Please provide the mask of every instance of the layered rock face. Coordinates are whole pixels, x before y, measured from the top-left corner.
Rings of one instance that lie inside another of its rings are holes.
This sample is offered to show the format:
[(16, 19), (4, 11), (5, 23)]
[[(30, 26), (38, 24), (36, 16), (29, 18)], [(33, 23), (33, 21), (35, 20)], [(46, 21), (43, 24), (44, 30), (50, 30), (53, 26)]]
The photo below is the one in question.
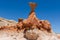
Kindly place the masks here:
[(8, 26), (13, 25), (11, 26), (16, 25), (17, 22), (13, 20), (3, 19), (5, 18), (0, 18), (0, 27), (4, 26)]
[[(12, 21), (13, 20), (8, 20), (1, 18), (0, 19), (0, 40), (60, 40), (60, 34), (57, 34), (53, 32), (51, 28), (51, 24), (46, 20), (39, 20), (36, 16), (34, 10), (34, 9), (36, 5), (35, 3), (30, 3), (30, 5), (32, 9), (30, 13), (28, 18), (26, 19), (18, 19), (18, 22)], [(33, 6), (33, 7), (32, 8), (32, 6)]]

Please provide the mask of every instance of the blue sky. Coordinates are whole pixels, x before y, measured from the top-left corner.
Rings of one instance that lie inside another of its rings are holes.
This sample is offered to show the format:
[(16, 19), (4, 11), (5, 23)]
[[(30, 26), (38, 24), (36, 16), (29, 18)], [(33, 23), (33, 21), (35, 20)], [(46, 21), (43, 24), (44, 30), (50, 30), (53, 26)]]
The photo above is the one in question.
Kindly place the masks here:
[(53, 31), (57, 33), (60, 33), (60, 1), (58, 0), (0, 0), (0, 17), (7, 18), (8, 19), (12, 19), (18, 21), (18, 18), (25, 18), (23, 19), (27, 18), (30, 12), (30, 8), (28, 3), (30, 2), (34, 2), (37, 3), (37, 6), (35, 10), (36, 14), (36, 16), (40, 19), (44, 20), (48, 20), (51, 24)]

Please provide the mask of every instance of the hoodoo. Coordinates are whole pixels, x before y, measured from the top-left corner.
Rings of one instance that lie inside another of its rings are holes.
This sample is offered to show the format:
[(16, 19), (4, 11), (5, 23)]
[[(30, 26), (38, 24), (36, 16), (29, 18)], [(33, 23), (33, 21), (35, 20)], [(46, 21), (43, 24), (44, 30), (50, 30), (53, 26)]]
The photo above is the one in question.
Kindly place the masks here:
[(60, 40), (60, 34), (57, 34), (53, 32), (51, 28), (51, 24), (46, 20), (41, 20), (40, 18), (40, 20), (36, 17), (35, 10), (35, 9), (37, 5), (36, 3), (30, 2), (29, 5), (31, 7), (31, 11), (27, 19), (24, 19), (20, 18), (19, 17), (18, 22), (12, 21), (14, 20), (9, 20), (1, 18), (0, 19), (0, 40)]
[[(31, 2), (29, 4), (31, 8), (31, 11), (29, 15), (28, 18), (22, 21), (17, 23), (20, 24), (18, 26), (20, 26), (21, 28), (24, 28), (24, 29), (34, 29), (34, 28), (38, 28), (39, 30), (43, 30), (48, 32), (51, 32), (51, 26), (50, 23), (47, 20), (39, 20), (37, 17), (36, 18), (35, 11), (34, 10), (37, 4), (36, 3), (33, 3)], [(20, 19), (21, 20), (21, 19)], [(21, 27), (22, 26), (22, 27)]]

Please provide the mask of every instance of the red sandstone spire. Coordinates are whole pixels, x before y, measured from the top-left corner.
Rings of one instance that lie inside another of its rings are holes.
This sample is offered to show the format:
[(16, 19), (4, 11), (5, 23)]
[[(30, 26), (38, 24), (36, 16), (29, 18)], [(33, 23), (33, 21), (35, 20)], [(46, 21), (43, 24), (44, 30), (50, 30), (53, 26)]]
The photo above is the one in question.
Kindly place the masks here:
[(31, 8), (31, 11), (29, 15), (28, 19), (32, 21), (33, 20), (37, 20), (34, 10), (37, 4), (35, 3), (30, 2), (29, 4)]
[(34, 16), (32, 17), (36, 16), (34, 10), (36, 6), (36, 3), (34, 3), (30, 2), (29, 4), (31, 8), (31, 12), (30, 12), (29, 16)]

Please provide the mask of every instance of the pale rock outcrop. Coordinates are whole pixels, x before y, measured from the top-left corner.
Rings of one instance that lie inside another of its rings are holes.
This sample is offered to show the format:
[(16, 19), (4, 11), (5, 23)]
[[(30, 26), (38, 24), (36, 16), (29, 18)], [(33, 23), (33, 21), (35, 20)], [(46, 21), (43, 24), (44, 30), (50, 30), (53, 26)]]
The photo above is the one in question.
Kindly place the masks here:
[(0, 18), (0, 27), (3, 26), (8, 26), (12, 25), (13, 26), (17, 24), (17, 22), (13, 20), (3, 19), (5, 18)]

